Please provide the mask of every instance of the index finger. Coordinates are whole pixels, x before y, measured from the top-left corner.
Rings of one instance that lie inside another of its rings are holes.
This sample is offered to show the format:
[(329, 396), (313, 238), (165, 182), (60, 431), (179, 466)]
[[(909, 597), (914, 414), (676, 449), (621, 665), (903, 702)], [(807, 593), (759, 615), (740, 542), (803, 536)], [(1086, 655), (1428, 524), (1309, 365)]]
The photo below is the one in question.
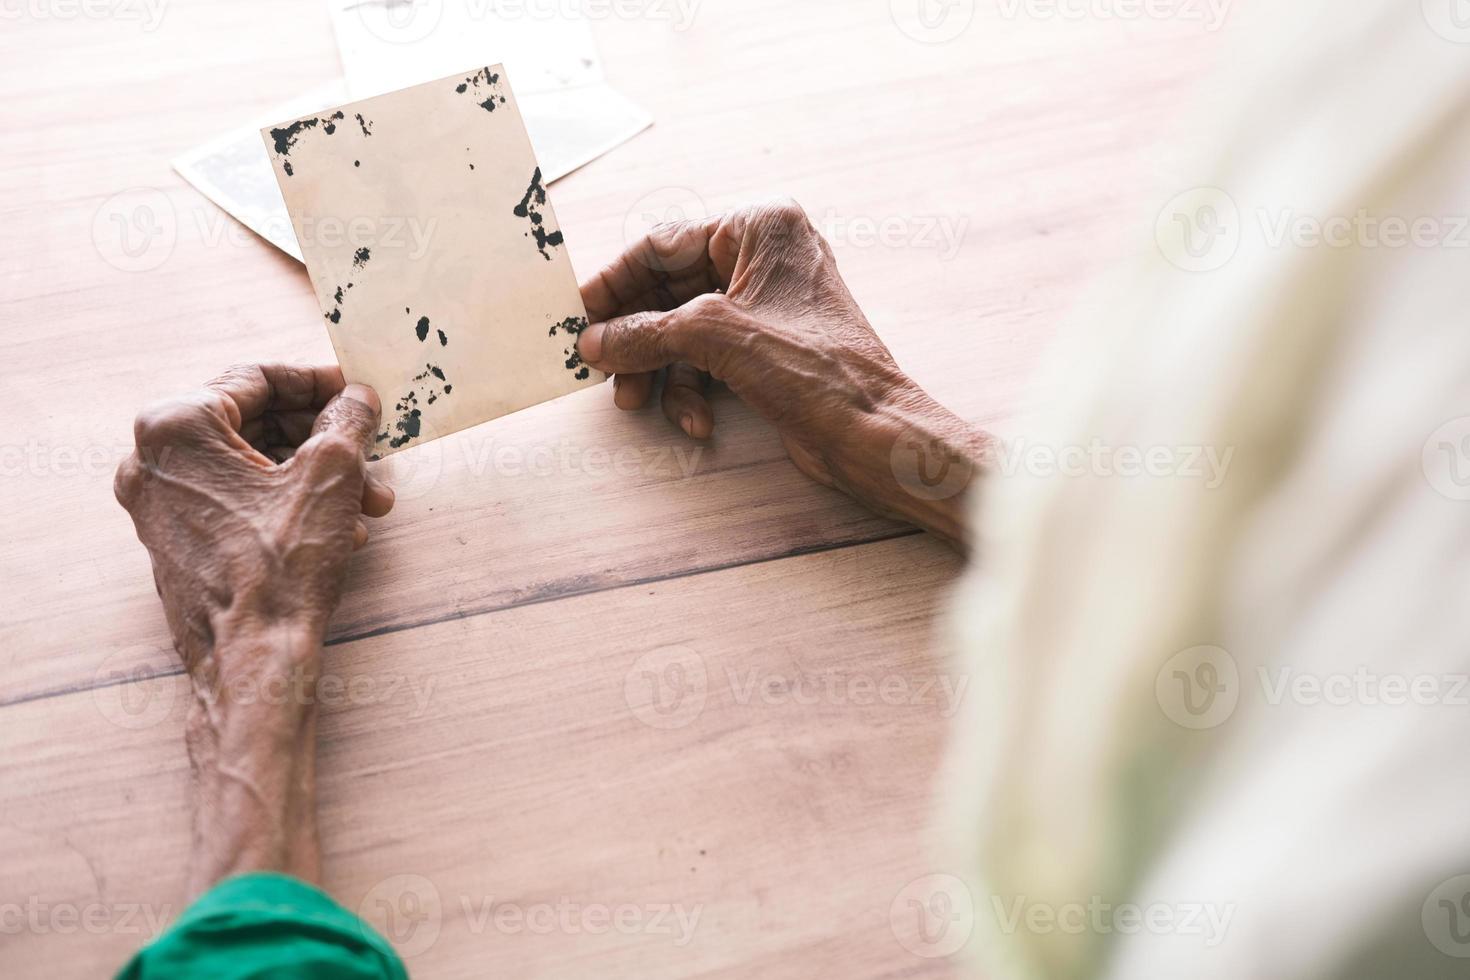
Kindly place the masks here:
[(230, 419), (237, 431), (243, 423), (269, 412), (320, 410), (346, 386), (339, 366), (310, 366), (275, 364), (253, 364), (233, 366), (222, 375), (206, 383), (205, 387), (226, 396), (238, 411), (239, 419)]
[(591, 323), (615, 317), (650, 311), (668, 312), (699, 295), (722, 289), (726, 286), (710, 256), (710, 246), (723, 217), (718, 215), (705, 219), (673, 222), (657, 226), (627, 249), (615, 260), (582, 285), (582, 298)]

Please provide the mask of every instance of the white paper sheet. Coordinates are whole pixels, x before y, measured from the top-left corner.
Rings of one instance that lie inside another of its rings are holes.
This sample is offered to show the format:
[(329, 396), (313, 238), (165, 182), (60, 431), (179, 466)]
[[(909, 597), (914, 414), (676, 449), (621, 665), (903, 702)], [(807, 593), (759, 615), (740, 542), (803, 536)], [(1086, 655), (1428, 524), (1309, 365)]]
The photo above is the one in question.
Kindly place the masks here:
[(546, 182), (551, 183), (602, 155), (651, 126), (652, 116), (602, 81), (602, 72), (589, 23), (579, 18), (536, 16), (535, 6), (498, 8), (489, 0), (328, 0), (346, 78), (298, 97), (177, 157), (173, 165), (180, 175), (236, 219), (298, 261), (303, 257), (257, 130), (263, 124), (395, 90), (487, 64), (504, 62)]

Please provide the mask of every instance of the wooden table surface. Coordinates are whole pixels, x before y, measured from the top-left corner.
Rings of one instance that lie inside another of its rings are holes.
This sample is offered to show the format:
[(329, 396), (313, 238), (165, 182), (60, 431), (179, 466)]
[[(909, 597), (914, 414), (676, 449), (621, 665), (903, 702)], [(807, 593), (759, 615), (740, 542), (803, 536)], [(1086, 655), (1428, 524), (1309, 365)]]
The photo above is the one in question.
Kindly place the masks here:
[[(942, 545), (803, 480), (766, 426), (722, 395), (715, 439), (696, 446), (657, 415), (617, 413), (601, 387), (466, 432), (402, 456), (399, 505), (358, 558), (330, 643), (319, 756), (326, 888), (395, 936), (417, 977), (952, 977), (956, 963), (909, 952), (915, 927), (898, 898), (911, 880), (946, 869), (929, 825), (947, 718), (967, 681), (942, 659), (941, 610), (962, 562)], [(244, 360), (327, 361), (332, 353), (303, 268), (236, 226), (169, 169), (172, 156), (339, 74), (325, 7), (296, 0), (164, 0), (154, 25), (128, 0), (91, 7), (36, 0), (7, 7), (1, 47), (0, 299), (6, 428), (0, 445), (0, 970), (6, 977), (98, 977), (116, 968), (183, 902), (189, 815), (181, 721), (187, 693), (170, 648), (145, 554), (110, 490), (137, 408)], [(948, 8), (973, 22), (949, 43), (921, 43), (899, 28), (886, 0), (704, 0), (686, 31), (652, 17), (599, 19), (595, 28), (611, 82), (656, 115), (656, 127), (552, 187), (573, 260), (584, 275), (617, 255), (638, 215), (673, 199), (711, 210), (779, 193), (795, 196), (831, 235), (844, 275), (901, 364), (959, 414), (1004, 432), (1037, 404), (1025, 393), (1038, 358), (1091, 275), (1116, 263), (1159, 211), (1186, 92), (1219, 45), (1198, 23), (1034, 18), (998, 0)], [(144, 271), (120, 261), (114, 194), (145, 194), (164, 233)]]

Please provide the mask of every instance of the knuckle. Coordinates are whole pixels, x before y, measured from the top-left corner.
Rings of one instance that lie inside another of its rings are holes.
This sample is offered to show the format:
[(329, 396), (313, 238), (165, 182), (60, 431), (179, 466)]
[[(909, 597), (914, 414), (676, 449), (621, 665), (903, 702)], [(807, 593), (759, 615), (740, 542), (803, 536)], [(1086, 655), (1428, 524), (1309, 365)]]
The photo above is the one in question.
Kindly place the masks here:
[(688, 314), (681, 310), (670, 313), (649, 313), (644, 332), (644, 344), (646, 352), (661, 360), (671, 359), (685, 348), (690, 336), (687, 326)]
[(725, 327), (733, 318), (736, 308), (734, 302), (720, 294), (707, 294), (695, 298), (667, 318), (663, 339), (668, 355), (703, 363), (714, 348), (718, 347), (717, 339), (724, 333)]
[(182, 399), (171, 399), (151, 404), (143, 409), (135, 419), (134, 428), (135, 441), (140, 445), (169, 442), (185, 437), (193, 431), (197, 422), (195, 405)]
[(671, 273), (681, 271), (690, 264), (691, 259), (700, 250), (696, 247), (700, 234), (700, 226), (696, 223), (685, 218), (656, 225), (647, 236), (646, 264), (656, 272)]
[(810, 228), (810, 222), (804, 209), (793, 198), (783, 197), (770, 202), (762, 207), (762, 215), (771, 226), (784, 231), (793, 231)]
[(733, 311), (735, 305), (726, 295), (718, 293), (706, 293), (694, 298), (684, 305), (681, 311), (683, 315), (675, 319), (681, 322), (711, 320), (722, 320), (728, 318)]
[(129, 456), (120, 463), (115, 474), (113, 489), (115, 497), (120, 505), (130, 510), (141, 492), (143, 481), (143, 469), (135, 456)]
[(231, 392), (249, 391), (264, 388), (268, 394), (270, 386), (268, 378), (259, 364), (238, 363), (230, 366), (221, 373), (204, 384), (203, 390), (223, 402), (235, 404)]
[(735, 310), (734, 302), (722, 294), (705, 294), (693, 299), (669, 318), (665, 331), (665, 341), (671, 352), (683, 355), (694, 355), (731, 320)]
[(665, 246), (675, 243), (690, 225), (689, 221), (683, 218), (658, 222), (650, 230), (648, 236), (651, 242), (656, 246)]
[(338, 468), (357, 467), (363, 460), (360, 444), (346, 433), (339, 430), (328, 430), (317, 435), (312, 443), (312, 458), (320, 464)]
[(213, 383), (217, 384), (240, 380), (255, 382), (265, 380), (265, 374), (260, 364), (247, 362), (240, 362), (229, 365), (225, 370)]

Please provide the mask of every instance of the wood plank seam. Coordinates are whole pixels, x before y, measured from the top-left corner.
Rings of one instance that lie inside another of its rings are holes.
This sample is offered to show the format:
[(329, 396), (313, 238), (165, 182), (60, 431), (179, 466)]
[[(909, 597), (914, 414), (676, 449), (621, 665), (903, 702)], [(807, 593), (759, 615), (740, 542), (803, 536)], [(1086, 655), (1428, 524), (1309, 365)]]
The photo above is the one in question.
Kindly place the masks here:
[[(800, 546), (779, 553), (629, 580), (610, 585), (568, 590), (540, 595), (526, 600), (480, 608), (459, 609), (441, 616), (405, 623), (399, 623), (351, 634), (329, 638), (323, 645), (333, 647), (446, 623), (492, 615), (516, 609), (604, 593), (697, 577), (745, 567), (772, 563), (815, 554), (833, 553), (925, 534), (919, 528), (904, 528), (894, 532), (833, 544)], [(181, 665), (172, 669), (81, 685), (68, 685), (0, 701), (1, 708), (164, 677), (180, 676), (184, 672)]]

